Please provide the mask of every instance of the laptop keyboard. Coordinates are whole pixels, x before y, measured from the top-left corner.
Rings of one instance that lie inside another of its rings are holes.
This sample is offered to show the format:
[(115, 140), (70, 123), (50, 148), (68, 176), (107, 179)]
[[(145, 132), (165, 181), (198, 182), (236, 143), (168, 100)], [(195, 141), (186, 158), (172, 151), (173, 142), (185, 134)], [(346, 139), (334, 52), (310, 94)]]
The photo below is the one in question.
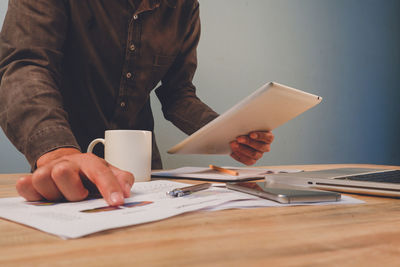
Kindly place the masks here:
[(336, 178), (338, 179), (342, 179), (360, 181), (376, 182), (389, 183), (394, 183), (399, 184), (400, 182), (400, 170), (394, 170), (392, 171), (388, 171), (376, 173), (362, 174), (361, 175), (349, 176), (341, 178)]

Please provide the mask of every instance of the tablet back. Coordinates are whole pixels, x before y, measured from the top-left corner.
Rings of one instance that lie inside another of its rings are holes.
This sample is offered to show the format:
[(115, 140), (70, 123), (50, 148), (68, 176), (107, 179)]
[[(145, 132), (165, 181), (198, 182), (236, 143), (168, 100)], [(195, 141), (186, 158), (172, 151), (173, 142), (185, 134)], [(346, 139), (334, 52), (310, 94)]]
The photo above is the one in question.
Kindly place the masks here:
[(230, 149), (229, 142), (233, 141), (238, 136), (247, 134), (252, 131), (268, 131), (272, 130), (297, 116), (321, 102), (322, 98), (318, 96), (273, 82), (266, 84), (221, 115), (170, 149), (167, 153), (194, 154), (230, 154)]

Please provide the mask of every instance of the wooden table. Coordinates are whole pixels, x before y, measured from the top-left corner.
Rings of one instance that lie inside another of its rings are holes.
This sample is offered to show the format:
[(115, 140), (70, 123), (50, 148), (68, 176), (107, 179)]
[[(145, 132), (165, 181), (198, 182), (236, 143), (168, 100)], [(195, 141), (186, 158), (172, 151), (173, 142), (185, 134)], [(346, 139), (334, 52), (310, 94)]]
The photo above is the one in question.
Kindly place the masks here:
[[(74, 240), (65, 240), (10, 221), (0, 220), (0, 266), (166, 266), (266, 266), (271, 263), (277, 266), (400, 266), (400, 199), (354, 196), (367, 204), (313, 206), (277, 207), (211, 212), (193, 212), (157, 222), (111, 230)], [(17, 196), (14, 186), (16, 179), (22, 175), (16, 174), (0, 174), (0, 197)], [(275, 166), (275, 168), (297, 168), (312, 170), (336, 167), (381, 167), (400, 168), (399, 166), (361, 165), (344, 165)]]

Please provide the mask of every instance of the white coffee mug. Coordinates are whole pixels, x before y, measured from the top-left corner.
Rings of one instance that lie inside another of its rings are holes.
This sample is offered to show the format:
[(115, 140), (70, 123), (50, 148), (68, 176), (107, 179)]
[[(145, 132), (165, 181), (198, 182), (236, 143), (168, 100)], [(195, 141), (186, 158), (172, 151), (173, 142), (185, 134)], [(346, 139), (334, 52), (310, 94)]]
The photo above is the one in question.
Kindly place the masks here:
[(104, 157), (107, 162), (118, 168), (132, 173), (135, 178), (135, 182), (149, 181), (151, 177), (151, 170), (152, 136), (151, 131), (135, 130), (105, 130), (105, 138), (97, 138), (90, 143), (87, 150), (88, 153), (92, 153), (93, 149), (96, 144), (101, 143), (104, 145)]

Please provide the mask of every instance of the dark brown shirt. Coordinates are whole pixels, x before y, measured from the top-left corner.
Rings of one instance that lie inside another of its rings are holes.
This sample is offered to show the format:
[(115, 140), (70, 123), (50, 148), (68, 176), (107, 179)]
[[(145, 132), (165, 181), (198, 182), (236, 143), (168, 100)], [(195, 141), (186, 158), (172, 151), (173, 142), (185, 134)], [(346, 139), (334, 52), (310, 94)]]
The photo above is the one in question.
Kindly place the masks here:
[[(154, 123), (148, 94), (162, 81), (156, 91), (165, 117), (187, 134), (191, 134), (218, 115), (197, 98), (192, 80), (197, 65), (196, 50), (200, 35), (199, 6), (197, 0), (146, 0), (140, 1), (122, 0), (11, 0), (0, 36), (0, 125), (10, 140), (26, 157), (32, 166), (42, 154), (60, 147), (75, 147), (84, 150), (92, 139), (103, 136), (106, 129), (140, 129), (153, 131)], [(162, 168), (159, 152), (154, 141), (153, 150), (153, 168)]]

